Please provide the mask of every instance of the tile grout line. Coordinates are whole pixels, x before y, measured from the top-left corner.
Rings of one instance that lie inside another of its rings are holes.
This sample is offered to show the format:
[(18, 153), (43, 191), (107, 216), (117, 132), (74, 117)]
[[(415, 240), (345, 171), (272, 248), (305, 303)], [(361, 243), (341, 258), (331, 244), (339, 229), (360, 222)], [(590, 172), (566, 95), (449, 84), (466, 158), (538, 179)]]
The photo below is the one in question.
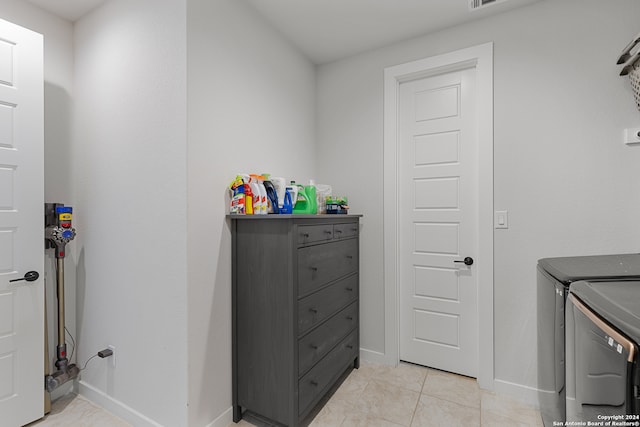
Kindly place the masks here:
[[(362, 389), (358, 395), (357, 400), (357, 401), (361, 401), (360, 400), (364, 391), (369, 385), (372, 380), (372, 378), (368, 378), (365, 385)], [(347, 415), (343, 415), (343, 418), (341, 422), (340, 423), (340, 427), (342, 427), (345, 423), (347, 419)]]
[(408, 427), (412, 427), (413, 423), (418, 406), (420, 403), (420, 401), (426, 380), (429, 374), (429, 373), (428, 369), (425, 374), (425, 378), (423, 379), (421, 388), (419, 393), (418, 394), (418, 398), (415, 405), (410, 422)]

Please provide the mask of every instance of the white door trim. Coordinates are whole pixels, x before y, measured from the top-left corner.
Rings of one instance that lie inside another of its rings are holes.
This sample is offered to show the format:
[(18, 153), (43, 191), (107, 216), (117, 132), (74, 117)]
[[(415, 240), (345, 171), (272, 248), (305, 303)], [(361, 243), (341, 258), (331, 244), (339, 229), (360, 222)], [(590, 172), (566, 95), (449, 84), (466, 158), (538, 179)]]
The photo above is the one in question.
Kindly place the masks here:
[(484, 44), (420, 60), (385, 68), (384, 75), (384, 218), (383, 224), (384, 242), (385, 333), (385, 357), (388, 363), (395, 364), (399, 363), (399, 314), (398, 221), (398, 107), (399, 87), (400, 83), (443, 73), (472, 67), (476, 67), (477, 88), (478, 142), (479, 146), (478, 159), (478, 210), (478, 227), (479, 251), (482, 255), (482, 265), (477, 265), (478, 285), (479, 345), (478, 382), (481, 388), (489, 390), (494, 389), (494, 361), (493, 252), (494, 248), (493, 231), (493, 42)]

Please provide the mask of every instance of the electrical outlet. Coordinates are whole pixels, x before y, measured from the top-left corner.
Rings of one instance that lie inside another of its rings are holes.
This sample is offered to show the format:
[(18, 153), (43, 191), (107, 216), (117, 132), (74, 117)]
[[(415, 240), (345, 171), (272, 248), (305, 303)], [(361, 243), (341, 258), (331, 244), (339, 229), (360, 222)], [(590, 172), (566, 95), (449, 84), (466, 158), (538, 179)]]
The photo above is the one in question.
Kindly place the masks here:
[(628, 128), (624, 130), (624, 140), (625, 144), (630, 145), (636, 145), (640, 144), (640, 128)]
[(115, 346), (111, 345), (108, 345), (108, 349), (109, 349), (113, 352), (112, 356), (109, 357), (111, 364), (111, 366), (115, 368), (116, 366), (116, 350)]

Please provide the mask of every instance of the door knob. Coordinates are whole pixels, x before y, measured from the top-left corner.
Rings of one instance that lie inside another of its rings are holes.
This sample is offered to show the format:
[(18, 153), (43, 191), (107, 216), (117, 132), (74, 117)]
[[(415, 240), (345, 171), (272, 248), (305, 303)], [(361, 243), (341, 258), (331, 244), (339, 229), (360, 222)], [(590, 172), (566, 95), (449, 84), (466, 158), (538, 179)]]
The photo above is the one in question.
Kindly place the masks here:
[(36, 281), (39, 277), (39, 273), (35, 271), (29, 271), (21, 278), (10, 280), (10, 282), (15, 282), (24, 280), (28, 282)]
[(468, 266), (472, 265), (474, 262), (473, 258), (469, 257), (465, 257), (464, 260), (455, 260), (454, 263), (463, 263)]

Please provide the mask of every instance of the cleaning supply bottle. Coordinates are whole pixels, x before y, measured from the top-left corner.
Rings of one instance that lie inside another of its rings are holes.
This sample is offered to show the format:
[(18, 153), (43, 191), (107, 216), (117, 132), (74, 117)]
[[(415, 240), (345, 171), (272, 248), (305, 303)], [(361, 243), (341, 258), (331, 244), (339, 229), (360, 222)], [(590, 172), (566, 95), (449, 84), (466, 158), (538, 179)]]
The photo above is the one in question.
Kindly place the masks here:
[(262, 215), (266, 215), (270, 212), (271, 204), (269, 197), (269, 195), (267, 192), (267, 187), (264, 186), (264, 183), (265, 179), (263, 175), (258, 175), (258, 185), (260, 185), (260, 191), (262, 191)]
[(261, 209), (260, 214), (265, 215), (269, 213), (269, 203), (266, 188), (264, 185), (264, 176), (260, 175), (256, 175), (259, 190), (261, 194)]
[(293, 214), (310, 214), (310, 204), (305, 191), (304, 187), (300, 186), (299, 185), (297, 195), (297, 199), (293, 208)]
[(310, 180), (309, 185), (305, 186), (305, 192), (307, 197), (309, 201), (309, 213), (314, 215), (318, 213), (318, 209), (316, 189), (315, 182), (314, 180)]
[(250, 188), (252, 195), (252, 209), (254, 215), (259, 215), (261, 212), (261, 195), (257, 183), (256, 176), (252, 174), (248, 176), (248, 184)]
[(248, 183), (243, 183), (245, 198), (245, 214), (250, 215), (254, 214), (253, 193), (252, 189)]
[(299, 187), (295, 182), (293, 179), (288, 186), (286, 188), (290, 193), (292, 202), (292, 206), (295, 208), (296, 203), (297, 203)]
[(284, 200), (286, 189), (286, 182), (285, 178), (281, 177), (271, 177), (269, 179), (275, 188), (276, 193), (278, 198), (278, 208), (282, 208), (284, 204)]
[(316, 214), (317, 210), (317, 204), (315, 190), (315, 186), (311, 185), (307, 186), (298, 185), (298, 191), (297, 200), (293, 212), (295, 214)]
[(232, 192), (232, 195), (230, 203), (230, 214), (246, 214), (245, 206), (246, 200), (246, 196), (244, 190), (244, 184), (242, 178), (238, 175), (231, 184), (229, 188)]
[(267, 194), (267, 198), (268, 206), (267, 212), (276, 214), (279, 213), (279, 206), (278, 195), (275, 187), (271, 181), (269, 174), (263, 174), (264, 178), (263, 184), (265, 188)]
[(250, 183), (250, 178), (249, 174), (239, 174), (238, 177), (242, 180), (243, 184), (244, 191), (245, 197), (245, 213), (249, 215), (255, 214), (254, 209), (255, 200), (254, 199), (254, 193)]
[(280, 207), (280, 213), (283, 214), (292, 214), (293, 212), (293, 205), (291, 195), (288, 188), (285, 191), (283, 201), (283, 205), (281, 209)]

